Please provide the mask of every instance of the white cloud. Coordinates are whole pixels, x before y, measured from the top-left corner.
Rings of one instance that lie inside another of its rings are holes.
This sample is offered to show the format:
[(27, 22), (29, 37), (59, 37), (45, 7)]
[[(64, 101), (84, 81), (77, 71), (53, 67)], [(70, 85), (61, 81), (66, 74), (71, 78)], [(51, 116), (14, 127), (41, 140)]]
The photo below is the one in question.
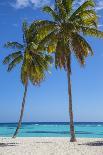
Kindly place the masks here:
[(98, 27), (103, 27), (103, 24), (99, 24)]
[[(45, 5), (50, 4), (51, 0), (15, 0), (15, 1), (12, 5), (13, 7), (18, 9), (27, 7), (31, 6), (35, 8), (41, 7)], [(94, 1), (96, 4), (95, 10), (98, 11), (103, 10), (103, 0), (94, 0)], [(85, 2), (86, 1), (88, 0), (76, 0), (75, 2), (74, 0), (75, 6), (75, 8), (79, 6)]]
[(12, 4), (13, 7), (17, 9), (23, 8), (31, 6), (35, 8), (41, 7), (45, 5), (50, 4), (50, 0), (15, 0), (15, 3)]
[(29, 5), (29, 1), (27, 0), (16, 0), (16, 2), (12, 4), (13, 7), (18, 9), (21, 8), (27, 7)]
[(40, 7), (46, 5), (50, 3), (50, 0), (30, 0), (32, 4), (36, 7)]

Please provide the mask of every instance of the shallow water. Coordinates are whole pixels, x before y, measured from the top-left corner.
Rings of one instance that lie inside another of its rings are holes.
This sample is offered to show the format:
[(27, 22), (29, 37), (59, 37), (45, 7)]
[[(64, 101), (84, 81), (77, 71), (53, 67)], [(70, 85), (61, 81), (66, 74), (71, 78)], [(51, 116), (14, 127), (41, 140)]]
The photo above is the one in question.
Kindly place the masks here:
[[(18, 137), (68, 137), (70, 136), (69, 127), (69, 123), (22, 123), (22, 126), (18, 135)], [(75, 127), (76, 135), (77, 137), (81, 137), (96, 138), (103, 138), (103, 121), (102, 123), (98, 122), (92, 122), (94, 123), (87, 122), (84, 122), (80, 123), (75, 123)], [(0, 123), (0, 137), (11, 137), (15, 130), (17, 125), (16, 123)]]

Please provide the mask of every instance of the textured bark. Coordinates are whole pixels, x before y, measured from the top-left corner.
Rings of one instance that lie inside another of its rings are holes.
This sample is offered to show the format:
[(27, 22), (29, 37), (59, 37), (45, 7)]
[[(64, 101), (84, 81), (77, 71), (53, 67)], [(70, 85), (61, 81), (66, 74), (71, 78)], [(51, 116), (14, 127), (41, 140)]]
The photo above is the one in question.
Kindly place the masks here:
[(72, 94), (71, 81), (71, 73), (69, 69), (68, 70), (67, 74), (68, 80), (68, 88), (69, 102), (69, 109), (70, 123), (70, 133), (71, 137), (70, 142), (76, 142), (75, 134), (74, 125), (73, 114), (72, 101)]
[(22, 121), (24, 112), (25, 105), (26, 101), (25, 103), (27, 93), (28, 83), (25, 85), (25, 89), (22, 103), (21, 111), (19, 121), (15, 132), (12, 138), (16, 138), (17, 135), (21, 126)]

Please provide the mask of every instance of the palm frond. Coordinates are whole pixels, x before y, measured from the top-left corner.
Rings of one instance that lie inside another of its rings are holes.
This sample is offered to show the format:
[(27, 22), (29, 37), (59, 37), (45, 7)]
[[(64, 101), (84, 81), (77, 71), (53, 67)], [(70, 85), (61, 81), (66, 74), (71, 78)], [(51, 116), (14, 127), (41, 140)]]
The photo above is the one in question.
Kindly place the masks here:
[(73, 21), (71, 21), (75, 24), (73, 25), (78, 25), (76, 24), (84, 26), (97, 28), (97, 20), (98, 18), (95, 12), (96, 11), (90, 10), (86, 10), (82, 12), (76, 16), (75, 17)]
[(67, 15), (65, 8), (62, 2), (62, 0), (57, 0), (56, 3), (57, 8), (59, 13), (59, 17), (60, 16), (63, 21)]
[(45, 26), (44, 26), (38, 30), (37, 37), (36, 37), (38, 41), (41, 40), (43, 40), (48, 34), (56, 29), (56, 25), (51, 25), (53, 24)]
[(46, 20), (37, 20), (33, 22), (29, 28), (29, 31), (30, 29), (32, 33), (34, 31), (35, 33), (35, 30), (39, 30), (38, 29), (43, 27), (46, 26), (54, 25), (55, 27), (56, 23), (57, 22)]
[(82, 27), (83, 34), (86, 35), (99, 38), (103, 38), (103, 32), (94, 28)]
[(12, 61), (8, 66), (8, 72), (10, 72), (15, 66), (21, 62), (23, 57), (21, 55), (19, 56)]
[(27, 40), (28, 35), (27, 37), (28, 34), (28, 25), (26, 21), (24, 21), (22, 25), (23, 37), (23, 41), (26, 47)]
[(6, 64), (11, 63), (9, 62), (16, 58), (20, 56), (22, 56), (22, 55), (21, 51), (17, 51), (19, 52), (15, 52), (11, 54), (10, 54), (4, 58), (3, 63), (4, 64)]
[[(86, 41), (86, 39), (82, 37), (80, 34), (77, 33), (77, 34), (73, 34), (73, 37), (72, 38), (78, 41), (77, 42), (78, 42), (77, 45), (79, 46), (80, 45), (82, 46), (82, 49), (83, 51), (82, 52), (84, 52), (83, 54), (84, 54), (85, 57), (87, 57), (90, 52), (91, 55), (93, 55), (93, 51), (89, 43)], [(80, 43), (78, 44), (78, 43)]]
[(25, 21), (23, 21), (22, 28), (23, 33), (25, 33), (28, 29), (28, 23)]
[(67, 13), (67, 14), (71, 14), (69, 13), (73, 11), (71, 10), (74, 8), (72, 8), (74, 0), (62, 0), (62, 2)]
[(7, 48), (18, 49), (23, 49), (25, 47), (23, 45), (17, 42), (8, 42), (3, 46)]
[(48, 6), (45, 6), (43, 9), (44, 12), (48, 13), (52, 16), (55, 21), (60, 21), (61, 19), (60, 18), (52, 8)]
[(91, 7), (94, 7), (95, 6), (95, 2), (94, 4), (93, 0), (88, 0), (82, 4), (71, 16), (70, 19), (71, 21), (75, 20), (73, 19), (76, 18), (78, 14), (79, 14)]
[(49, 46), (53, 45), (52, 50), (54, 52), (56, 43), (57, 41), (57, 36), (55, 34), (56, 31), (55, 30), (51, 32), (46, 36), (45, 37), (45, 38), (40, 41), (38, 45), (37, 51), (40, 51), (42, 49), (47, 50), (49, 53), (51, 50), (49, 50)]
[(85, 63), (85, 59), (88, 55), (90, 52), (92, 56), (93, 54), (93, 52), (91, 47), (88, 43), (83, 37), (78, 34), (72, 34), (72, 38), (71, 47), (74, 52), (77, 59), (81, 65), (84, 65)]
[(31, 67), (30, 78), (31, 83), (35, 85), (40, 85), (41, 81), (43, 81), (45, 78), (45, 74), (43, 70), (41, 72), (40, 68), (37, 67), (33, 68), (35, 67)]

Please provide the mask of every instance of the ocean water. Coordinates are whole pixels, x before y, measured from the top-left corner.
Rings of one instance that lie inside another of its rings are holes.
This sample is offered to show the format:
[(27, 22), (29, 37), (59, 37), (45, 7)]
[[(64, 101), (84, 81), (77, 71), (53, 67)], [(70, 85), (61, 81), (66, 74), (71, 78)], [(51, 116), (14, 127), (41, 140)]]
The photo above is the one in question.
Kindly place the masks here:
[[(68, 137), (70, 136), (69, 127), (69, 123), (22, 123), (22, 126), (19, 132), (18, 137)], [(87, 122), (81, 122), (79, 123), (75, 123), (75, 128), (76, 136), (79, 137), (97, 138), (103, 138), (103, 122), (91, 122), (93, 123)], [(11, 137), (13, 134), (16, 128), (17, 124), (15, 123), (0, 123), (0, 137)]]

